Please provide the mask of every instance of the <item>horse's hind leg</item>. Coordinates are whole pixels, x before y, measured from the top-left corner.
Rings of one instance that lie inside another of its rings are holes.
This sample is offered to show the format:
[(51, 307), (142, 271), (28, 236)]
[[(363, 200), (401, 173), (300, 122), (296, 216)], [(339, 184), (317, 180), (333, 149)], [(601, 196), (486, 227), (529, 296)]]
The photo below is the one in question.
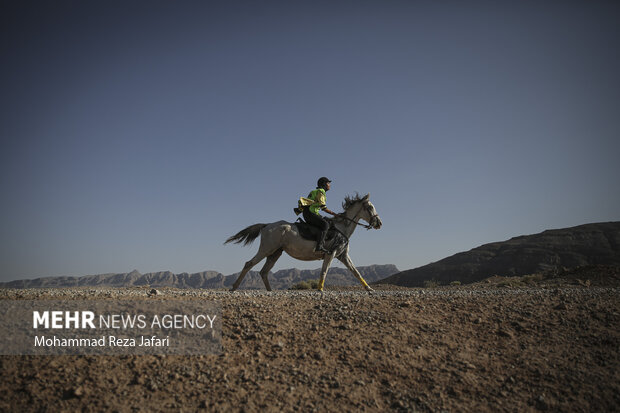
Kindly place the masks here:
[(237, 279), (232, 286), (231, 291), (235, 291), (239, 287), (245, 276), (249, 270), (257, 264), (267, 255), (263, 253), (260, 247), (258, 252), (250, 261), (246, 262), (242, 270)]
[(268, 278), (268, 274), (282, 254), (284, 249), (280, 248), (275, 252), (267, 257), (267, 259), (263, 267), (260, 272), (260, 274), (267, 290), (267, 291), (271, 291), (271, 289)]
[(280, 250), (280, 252), (275, 259), (269, 268), (270, 269), (282, 253), (278, 240), (271, 237), (269, 233), (265, 233), (261, 232), (261, 243), (257, 253), (252, 259), (245, 263), (244, 267), (230, 290), (235, 291), (240, 285), (247, 272), (253, 267), (266, 257), (270, 257)]

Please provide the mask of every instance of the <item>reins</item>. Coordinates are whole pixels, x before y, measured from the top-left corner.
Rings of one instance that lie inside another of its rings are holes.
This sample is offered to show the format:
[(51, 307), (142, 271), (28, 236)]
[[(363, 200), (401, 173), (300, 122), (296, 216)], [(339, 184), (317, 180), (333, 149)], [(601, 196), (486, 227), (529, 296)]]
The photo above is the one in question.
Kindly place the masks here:
[[(349, 221), (355, 224), (363, 227), (367, 229), (367, 230), (372, 229), (372, 226), (369, 224), (364, 224), (349, 218), (343, 214), (340, 214), (336, 217), (339, 217)], [(375, 217), (377, 215), (374, 215), (371, 219)]]
[(372, 228), (371, 225), (367, 224), (365, 224), (358, 222), (343, 215), (339, 216), (355, 224), (363, 227), (367, 229), (368, 230)]

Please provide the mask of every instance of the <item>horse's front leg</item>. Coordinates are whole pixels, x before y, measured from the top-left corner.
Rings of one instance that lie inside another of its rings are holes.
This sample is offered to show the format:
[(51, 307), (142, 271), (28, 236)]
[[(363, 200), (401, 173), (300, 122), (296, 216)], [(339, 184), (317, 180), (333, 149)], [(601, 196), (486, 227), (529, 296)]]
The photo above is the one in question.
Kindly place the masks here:
[(319, 281), (318, 286), (318, 291), (323, 291), (324, 283), (326, 275), (334, 257), (334, 256), (333, 252), (332, 254), (326, 254), (325, 253), (322, 267)]
[(349, 256), (347, 251), (346, 253), (342, 255), (338, 258), (355, 276), (361, 283), (367, 291), (374, 291), (367, 283), (363, 278), (352, 262), (352, 261)]

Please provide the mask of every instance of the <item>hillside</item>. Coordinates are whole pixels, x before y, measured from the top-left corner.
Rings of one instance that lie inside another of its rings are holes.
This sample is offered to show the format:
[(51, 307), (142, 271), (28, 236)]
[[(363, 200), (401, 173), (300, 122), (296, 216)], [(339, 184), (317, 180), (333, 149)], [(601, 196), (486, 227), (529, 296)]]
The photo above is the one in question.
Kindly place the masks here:
[[(158, 272), (143, 274), (135, 270), (129, 273), (91, 275), (79, 277), (47, 277), (28, 280), (17, 280), (0, 284), (0, 288), (54, 288), (100, 286), (121, 287), (149, 286), (154, 287), (189, 288), (217, 289), (222, 288), (230, 288), (239, 274), (237, 273), (227, 276), (215, 271), (207, 271), (191, 274), (185, 273), (175, 274), (169, 271)], [(299, 282), (319, 278), (320, 269), (311, 270), (285, 269), (270, 274), (270, 284), (273, 289), (287, 289)], [(345, 268), (333, 267), (329, 270), (326, 280), (325, 286), (352, 286), (359, 285), (358, 280)], [(360, 267), (358, 269), (367, 282), (374, 282), (399, 272), (398, 268), (391, 264)], [(246, 275), (241, 287), (243, 289), (264, 289), (264, 284), (258, 272), (252, 271)]]
[(548, 230), (538, 234), (515, 237), (507, 241), (486, 244), (466, 252), (462, 252), (428, 265), (395, 274), (379, 282), (409, 287), (421, 287), (427, 281), (433, 280), (441, 284), (447, 284), (454, 281), (459, 281), (464, 284), (476, 282), (495, 275), (504, 276), (519, 276), (565, 268), (572, 268), (589, 265), (620, 265), (620, 222), (588, 224), (564, 229)]

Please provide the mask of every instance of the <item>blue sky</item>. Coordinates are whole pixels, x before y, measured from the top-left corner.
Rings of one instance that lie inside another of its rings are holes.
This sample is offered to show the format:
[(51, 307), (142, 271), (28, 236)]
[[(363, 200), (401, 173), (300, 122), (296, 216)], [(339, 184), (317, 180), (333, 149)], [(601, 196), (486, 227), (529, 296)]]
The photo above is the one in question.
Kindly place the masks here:
[[(256, 251), (256, 244), (249, 248), (221, 244), (228, 236), (253, 223), (296, 219), (292, 211), (298, 197), (313, 189), (319, 176), (333, 179), (327, 206), (336, 211), (347, 193), (369, 193), (385, 225), (380, 231), (357, 231), (351, 242), (351, 256), (357, 265), (394, 263), (404, 271), (486, 243), (550, 229), (620, 219), (619, 163), (620, 137), (620, 8), (611, 2), (315, 2), (99, 2), (3, 4), (1, 163), (2, 178), (0, 280), (131, 271), (237, 272)], [(319, 262), (304, 263), (283, 257), (274, 268), (318, 268)]]

